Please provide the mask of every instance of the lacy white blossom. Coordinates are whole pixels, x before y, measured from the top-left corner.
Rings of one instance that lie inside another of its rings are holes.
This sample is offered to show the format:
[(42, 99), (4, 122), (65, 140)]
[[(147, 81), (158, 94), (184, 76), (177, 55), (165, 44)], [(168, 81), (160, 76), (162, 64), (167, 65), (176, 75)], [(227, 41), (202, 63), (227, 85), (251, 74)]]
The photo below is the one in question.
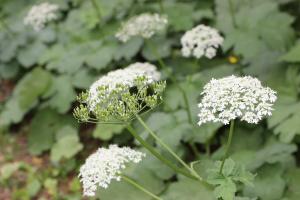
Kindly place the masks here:
[[(88, 103), (92, 111), (95, 105), (101, 101), (101, 98), (104, 98), (112, 92), (120, 89), (120, 85), (126, 90), (131, 87), (133, 87), (135, 82), (136, 78), (144, 76), (145, 78), (145, 84), (147, 84), (160, 80), (161, 74), (162, 73), (158, 72), (156, 66), (149, 63), (141, 63), (137, 62), (128, 66), (128, 67), (124, 69), (120, 69), (110, 72), (106, 75), (101, 77), (101, 78), (91, 85), (89, 92), (89, 96)], [(100, 96), (98, 90), (101, 87), (106, 87), (106, 92), (104, 96)]]
[(83, 194), (87, 196), (94, 196), (98, 186), (106, 189), (113, 179), (114, 180), (120, 181), (121, 177), (121, 170), (124, 169), (126, 164), (131, 162), (135, 163), (139, 163), (145, 155), (144, 153), (136, 151), (128, 147), (119, 147), (116, 145), (111, 145), (107, 148), (100, 148), (86, 159), (85, 164), (81, 166), (79, 176), (81, 181), (83, 185)]
[(163, 30), (166, 26), (168, 22), (167, 18), (158, 14), (155, 14), (146, 13), (139, 15), (132, 18), (122, 25), (122, 28), (117, 32), (115, 36), (121, 41), (124, 42), (128, 41), (131, 37), (136, 36), (140, 36), (144, 38), (149, 38), (159, 31)]
[(31, 25), (35, 31), (39, 31), (43, 29), (47, 23), (54, 20), (58, 18), (57, 14), (55, 13), (59, 8), (59, 6), (55, 4), (51, 4), (47, 2), (37, 5), (33, 6), (24, 19), (24, 24), (27, 25)]
[(204, 90), (201, 94), (203, 97), (201, 101), (198, 105), (200, 109), (198, 125), (208, 122), (220, 122), (227, 125), (231, 120), (238, 118), (249, 123), (257, 123), (266, 116), (271, 116), (273, 108), (272, 107), (277, 98), (276, 96), (276, 92), (268, 87), (263, 87), (258, 79), (249, 76), (241, 77), (237, 77), (232, 75), (221, 79), (212, 79), (209, 83), (204, 86)]
[(223, 38), (218, 32), (216, 29), (203, 25), (199, 25), (194, 28), (193, 29), (186, 32), (181, 39), (182, 49), (182, 55), (185, 57), (189, 57), (193, 56), (197, 58), (202, 58), (200, 57), (205, 56), (210, 59), (214, 57), (215, 57), (217, 50), (218, 47), (222, 45), (224, 39)]

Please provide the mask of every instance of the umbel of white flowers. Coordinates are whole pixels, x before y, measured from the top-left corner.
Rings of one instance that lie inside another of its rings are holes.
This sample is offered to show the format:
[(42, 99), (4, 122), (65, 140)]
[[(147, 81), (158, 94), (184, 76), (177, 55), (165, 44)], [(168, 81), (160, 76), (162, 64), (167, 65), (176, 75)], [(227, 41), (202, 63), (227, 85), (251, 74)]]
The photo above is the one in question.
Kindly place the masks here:
[(38, 5), (34, 5), (30, 10), (27, 15), (24, 19), (24, 24), (27, 25), (31, 25), (35, 31), (39, 31), (43, 29), (47, 23), (54, 20), (58, 18), (56, 12), (59, 8), (59, 6), (55, 4), (51, 4), (47, 2), (45, 2)]
[(201, 94), (203, 98), (198, 105), (200, 109), (199, 115), (199, 125), (209, 122), (220, 122), (224, 124), (228, 124), (232, 120), (239, 118), (243, 121), (256, 124), (266, 116), (271, 116), (273, 108), (272, 107), (277, 98), (276, 96), (276, 92), (268, 87), (263, 87), (260, 81), (256, 78), (250, 77), (252, 76), (238, 77), (233, 75), (219, 79), (213, 79), (204, 86), (204, 90)]
[(117, 32), (115, 36), (121, 41), (124, 42), (128, 41), (131, 37), (135, 36), (139, 36), (145, 38), (149, 38), (153, 36), (156, 33), (163, 30), (166, 26), (168, 22), (167, 18), (156, 13), (154, 14), (146, 13), (144, 13), (137, 16), (130, 18), (127, 22), (123, 23), (121, 29)]
[(182, 49), (181, 49), (183, 57), (189, 57), (193, 56), (199, 59), (203, 56), (205, 56), (210, 59), (216, 56), (217, 49), (220, 45), (221, 46), (224, 40), (222, 36), (220, 35), (216, 29), (203, 25), (199, 25), (194, 28), (186, 32), (181, 39)]
[(110, 122), (114, 121), (125, 122), (131, 119), (136, 114), (137, 114), (144, 109), (155, 107), (161, 99), (161, 95), (165, 87), (165, 82), (159, 81), (161, 76), (160, 72), (158, 72), (156, 66), (149, 63), (133, 63), (126, 68), (109, 72), (107, 75), (103, 76), (93, 84), (87, 92), (80, 95), (78, 99), (82, 104), (74, 110), (74, 116), (81, 121), (88, 121), (91, 119), (91, 115), (96, 118), (94, 120), (105, 122)]
[(145, 155), (144, 153), (134, 150), (128, 147), (119, 147), (116, 145), (111, 145), (107, 148), (100, 148), (86, 159), (85, 164), (81, 166), (79, 176), (83, 186), (83, 194), (86, 196), (94, 196), (98, 186), (104, 188), (108, 187), (112, 180), (120, 181), (121, 177), (120, 175), (122, 170), (126, 167), (126, 164), (131, 162), (135, 163), (139, 163)]

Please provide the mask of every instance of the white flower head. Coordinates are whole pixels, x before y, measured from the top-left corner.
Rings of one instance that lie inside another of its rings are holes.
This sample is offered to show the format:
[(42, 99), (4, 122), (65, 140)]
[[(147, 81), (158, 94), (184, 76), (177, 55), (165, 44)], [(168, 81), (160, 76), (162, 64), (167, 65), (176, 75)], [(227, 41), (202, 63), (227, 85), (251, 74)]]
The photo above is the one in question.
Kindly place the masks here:
[(59, 8), (59, 6), (55, 4), (51, 4), (47, 2), (45, 2), (38, 5), (34, 5), (30, 10), (27, 15), (24, 19), (24, 24), (27, 25), (31, 25), (35, 31), (39, 31), (43, 29), (48, 22), (55, 20), (58, 18), (56, 12)]
[[(138, 62), (128, 66), (124, 69), (120, 69), (113, 71), (109, 72), (107, 75), (103, 76), (98, 80), (92, 84), (89, 90), (89, 96), (88, 101), (90, 109), (93, 110), (98, 103), (101, 102), (101, 99), (104, 98), (112, 92), (116, 92), (116, 89), (121, 89), (117, 86), (122, 86), (122, 88), (126, 90), (134, 86), (135, 80), (139, 77), (145, 77), (145, 85), (160, 80), (161, 74), (162, 73), (158, 72), (156, 66), (149, 63), (142, 63)], [(100, 87), (106, 87), (106, 92), (103, 96), (99, 95), (98, 88)]]
[(127, 166), (125, 165), (131, 162), (134, 163), (139, 163), (145, 155), (144, 153), (134, 150), (128, 147), (119, 147), (116, 145), (111, 145), (107, 148), (100, 148), (86, 159), (85, 164), (81, 166), (79, 175), (80, 181), (83, 185), (83, 194), (86, 196), (94, 196), (98, 186), (106, 189), (113, 179), (114, 180), (121, 181), (121, 175), (120, 177), (121, 171)]
[(139, 36), (145, 38), (149, 38), (153, 36), (156, 33), (164, 29), (168, 23), (168, 22), (167, 18), (156, 13), (154, 14), (146, 13), (141, 14), (130, 19), (122, 25), (121, 29), (117, 32), (115, 36), (121, 41), (124, 42), (128, 41), (131, 37), (135, 36)]
[(217, 49), (220, 45), (221, 46), (224, 40), (222, 36), (220, 35), (216, 29), (203, 25), (199, 25), (194, 28), (186, 32), (181, 39), (182, 49), (182, 55), (185, 57), (189, 57), (193, 56), (199, 59), (203, 56), (205, 56), (210, 59), (216, 56)]
[(266, 116), (271, 116), (273, 108), (272, 107), (277, 98), (276, 92), (268, 87), (264, 87), (258, 79), (250, 76), (238, 77), (234, 75), (219, 79), (213, 79), (205, 85), (202, 94), (202, 99), (198, 106), (200, 108), (198, 125), (200, 125), (209, 122), (220, 122), (224, 124), (228, 124), (232, 120), (239, 118), (243, 121), (256, 124)]

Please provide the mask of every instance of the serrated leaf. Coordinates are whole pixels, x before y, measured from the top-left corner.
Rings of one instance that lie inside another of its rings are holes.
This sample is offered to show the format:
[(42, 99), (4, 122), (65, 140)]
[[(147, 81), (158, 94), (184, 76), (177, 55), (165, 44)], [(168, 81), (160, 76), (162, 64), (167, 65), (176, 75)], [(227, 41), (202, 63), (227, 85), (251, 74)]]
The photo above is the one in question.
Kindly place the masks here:
[(254, 181), (254, 187), (246, 187), (244, 191), (244, 195), (251, 197), (258, 197), (265, 200), (276, 200), (281, 199), (282, 196), (285, 188), (286, 183), (282, 177), (282, 175), (283, 171), (281, 166), (277, 165), (268, 165), (258, 170), (257, 175)]
[(285, 54), (280, 58), (280, 60), (288, 62), (300, 62), (300, 44), (298, 43), (293, 47)]

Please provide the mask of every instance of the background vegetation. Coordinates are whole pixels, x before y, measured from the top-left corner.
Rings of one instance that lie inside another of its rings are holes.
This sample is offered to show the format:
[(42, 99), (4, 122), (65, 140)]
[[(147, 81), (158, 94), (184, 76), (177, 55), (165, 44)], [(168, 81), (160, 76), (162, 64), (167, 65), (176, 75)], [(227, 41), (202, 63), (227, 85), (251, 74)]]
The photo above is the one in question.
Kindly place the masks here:
[[(163, 0), (162, 8), (158, 1), (150, 0), (97, 0), (101, 12), (97, 12), (90, 0), (50, 0), (61, 7), (60, 18), (56, 23), (52, 23), (43, 31), (36, 33), (29, 27), (24, 26), (23, 19), (31, 6), (38, 2), (33, 0), (1, 0), (0, 5), (0, 90), (0, 200), (13, 199), (64, 199), (69, 200), (82, 199), (80, 184), (77, 177), (79, 167), (87, 156), (101, 146), (105, 146), (112, 142), (122, 145), (139, 146), (125, 130), (123, 126), (80, 124), (72, 117), (72, 109), (76, 100), (76, 94), (85, 89), (100, 76), (111, 70), (124, 67), (136, 61), (147, 61), (158, 65), (157, 58), (152, 54), (147, 42), (139, 38), (135, 38), (124, 44), (118, 42), (114, 35), (123, 20), (143, 12), (162, 12), (168, 16), (169, 24), (166, 32), (149, 40), (159, 49), (159, 55), (172, 70), (188, 94), (195, 125), (197, 121), (197, 104), (203, 85), (213, 77), (218, 78), (233, 74), (257, 76), (265, 84), (277, 91), (279, 96), (273, 116), (256, 126), (239, 123), (235, 133), (231, 155), (235, 161), (245, 164), (247, 169), (258, 172), (253, 187), (240, 187), (237, 199), (286, 200), (300, 200), (300, 194), (300, 153), (298, 149), (300, 141), (300, 76), (299, 69), (300, 65), (299, 20), (300, 3), (296, 0), (184, 0)], [(227, 133), (228, 127), (217, 124), (208, 124), (195, 129), (188, 122), (180, 92), (169, 80), (163, 103), (153, 112), (145, 116), (146, 121), (157, 134), (187, 161), (201, 159), (206, 161), (196, 163), (195, 167), (200, 173), (204, 173), (207, 163), (221, 158)], [(141, 164), (131, 168), (126, 172), (152, 191), (167, 200), (183, 200), (214, 199), (211, 191), (179, 176), (149, 155)], [(199, 60), (183, 58), (180, 52), (180, 38), (185, 31), (201, 23), (207, 24), (220, 30), (226, 40), (216, 59), (210, 60), (203, 58)], [(99, 192), (98, 197), (102, 200), (138, 200), (150, 198), (125, 183), (115, 183), (107, 190)], [(141, 127), (137, 127), (144, 138), (149, 137)], [(163, 71), (164, 78), (168, 79), (170, 71)]]

